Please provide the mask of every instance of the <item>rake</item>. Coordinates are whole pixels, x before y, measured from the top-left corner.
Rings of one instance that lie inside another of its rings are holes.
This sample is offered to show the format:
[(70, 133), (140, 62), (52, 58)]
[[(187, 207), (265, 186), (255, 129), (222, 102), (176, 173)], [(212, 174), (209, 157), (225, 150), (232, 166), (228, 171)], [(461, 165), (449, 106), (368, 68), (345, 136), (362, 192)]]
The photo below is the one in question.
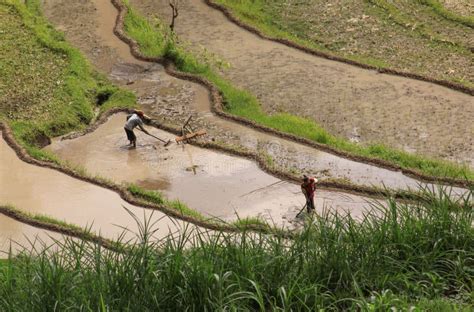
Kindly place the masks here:
[(160, 138), (149, 133), (144, 132), (143, 130), (139, 129), (139, 130), (152, 137), (162, 142), (163, 142), (165, 147), (171, 144), (173, 142), (170, 140), (167, 141)]
[(305, 204), (300, 211), (296, 214), (296, 218), (302, 213), (307, 206), (307, 203), (305, 203)]

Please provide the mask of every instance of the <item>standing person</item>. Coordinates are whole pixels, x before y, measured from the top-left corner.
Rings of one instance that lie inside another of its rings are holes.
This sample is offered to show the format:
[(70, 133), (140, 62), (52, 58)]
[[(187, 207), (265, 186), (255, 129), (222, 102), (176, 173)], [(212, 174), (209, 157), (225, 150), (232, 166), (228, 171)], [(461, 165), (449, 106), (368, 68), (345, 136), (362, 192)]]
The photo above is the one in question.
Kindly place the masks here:
[(314, 199), (314, 195), (316, 187), (316, 183), (319, 181), (315, 178), (304, 175), (303, 178), (303, 183), (301, 184), (301, 188), (302, 192), (305, 196), (306, 200), (307, 212), (310, 213), (310, 212), (315, 210)]
[(138, 126), (141, 130), (147, 134), (149, 134), (147, 130), (143, 127), (144, 123), (143, 121), (144, 119), (145, 121), (146, 117), (143, 112), (144, 111), (136, 110), (134, 114), (127, 115), (127, 121), (124, 127), (127, 137), (130, 142), (130, 146), (134, 148), (136, 147), (136, 136), (134, 132), (134, 128)]

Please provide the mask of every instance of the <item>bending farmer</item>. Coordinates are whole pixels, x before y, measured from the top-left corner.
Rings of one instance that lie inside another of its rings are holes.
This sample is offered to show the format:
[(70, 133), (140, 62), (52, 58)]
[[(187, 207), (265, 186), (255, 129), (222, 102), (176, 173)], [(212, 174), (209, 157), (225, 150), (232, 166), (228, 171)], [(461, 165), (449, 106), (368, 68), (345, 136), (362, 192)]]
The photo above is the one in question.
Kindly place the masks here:
[(314, 199), (314, 195), (316, 187), (316, 183), (319, 181), (315, 178), (309, 177), (305, 175), (303, 177), (303, 182), (301, 185), (301, 189), (306, 198), (306, 202), (307, 212), (310, 213), (310, 212), (315, 210)]
[(143, 111), (138, 110), (133, 113), (134, 114), (127, 115), (127, 121), (124, 127), (127, 137), (130, 142), (130, 147), (131, 145), (134, 149), (136, 146), (136, 136), (134, 132), (134, 128), (138, 126), (141, 130), (147, 134), (149, 134), (147, 130), (143, 127), (144, 121), (147, 117), (144, 115)]

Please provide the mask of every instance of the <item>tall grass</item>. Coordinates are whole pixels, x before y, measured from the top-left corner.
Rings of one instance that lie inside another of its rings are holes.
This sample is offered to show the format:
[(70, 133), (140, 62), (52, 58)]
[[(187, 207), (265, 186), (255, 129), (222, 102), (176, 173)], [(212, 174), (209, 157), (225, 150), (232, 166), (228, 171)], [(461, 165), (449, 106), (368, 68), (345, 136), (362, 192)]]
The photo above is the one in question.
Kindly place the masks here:
[(358, 222), (349, 215), (326, 212), (309, 221), (307, 226), (291, 240), (274, 236), (243, 232), (239, 234), (194, 232), (184, 229), (181, 237), (152, 240), (153, 226), (147, 222), (140, 229), (141, 241), (132, 246), (129, 252), (121, 254), (105, 251), (93, 244), (68, 240), (59, 249), (40, 252), (36, 257), (28, 254), (12, 257), (0, 266), (0, 311), (50, 311), (55, 310), (120, 311), (298, 311), (339, 310), (386, 311), (392, 308), (415, 311), (427, 310), (432, 311), (468, 311), (473, 308), (474, 254), (474, 213), (472, 207), (472, 192), (461, 199), (453, 199), (448, 192), (435, 193), (425, 189), (425, 201), (416, 205), (399, 204), (388, 198), (386, 205), (374, 204), (374, 211)]
[(432, 176), (447, 177), (474, 180), (474, 172), (466, 165), (460, 165), (437, 159), (432, 159), (416, 154), (412, 154), (385, 146), (381, 144), (375, 144), (364, 146), (352, 143), (345, 139), (333, 136), (314, 121), (285, 113), (280, 113), (269, 115), (264, 112), (255, 96), (246, 91), (237, 88), (217, 74), (210, 65), (201, 62), (189, 52), (185, 50), (160, 22), (155, 19), (155, 26), (138, 14), (134, 9), (130, 8), (125, 20), (125, 29), (128, 34), (137, 41), (143, 53), (148, 56), (163, 56), (173, 60), (179, 70), (199, 75), (214, 83), (223, 94), (226, 110), (231, 113), (252, 120), (269, 127), (328, 145), (337, 149), (358, 155), (386, 160), (405, 168), (415, 169)]

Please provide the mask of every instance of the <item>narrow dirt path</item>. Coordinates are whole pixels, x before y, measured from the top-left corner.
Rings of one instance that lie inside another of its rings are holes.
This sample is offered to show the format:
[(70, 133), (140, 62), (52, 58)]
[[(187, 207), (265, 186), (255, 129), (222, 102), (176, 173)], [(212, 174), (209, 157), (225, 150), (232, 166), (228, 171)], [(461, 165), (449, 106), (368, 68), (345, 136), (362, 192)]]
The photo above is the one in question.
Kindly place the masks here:
[[(315, 120), (335, 135), (362, 142), (379, 142), (409, 151), (467, 163), (474, 167), (474, 97), (436, 85), (411, 79), (387, 75), (312, 56), (280, 44), (262, 39), (231, 23), (219, 12), (209, 7), (202, 1), (185, 1), (177, 21), (176, 30), (181, 39), (188, 40), (197, 51), (202, 46), (231, 63), (231, 68), (223, 71), (223, 75), (235, 84), (253, 93), (261, 102), (267, 114), (283, 111)], [(132, 5), (148, 16), (158, 15), (168, 21), (169, 9), (168, 0), (130, 0)]]
[[(25, 163), (19, 159), (15, 153), (4, 140), (0, 138), (0, 163), (5, 165), (0, 166), (0, 204), (10, 204), (19, 209), (35, 214), (44, 214), (85, 228), (89, 228), (94, 232), (110, 239), (116, 239), (123, 231), (123, 227), (128, 229), (132, 232), (127, 234), (125, 238), (134, 238), (134, 233), (138, 233), (138, 226), (131, 215), (123, 208), (126, 207), (141, 220), (149, 217), (157, 222), (158, 231), (155, 233), (156, 237), (164, 237), (179, 230), (188, 223), (178, 220), (172, 219), (160, 212), (148, 210), (128, 204), (115, 192), (79, 180), (62, 173), (52, 170)], [(17, 221), (10, 219), (5, 219), (5, 223), (0, 228), (0, 235), (5, 235), (3, 226), (14, 227)]]

